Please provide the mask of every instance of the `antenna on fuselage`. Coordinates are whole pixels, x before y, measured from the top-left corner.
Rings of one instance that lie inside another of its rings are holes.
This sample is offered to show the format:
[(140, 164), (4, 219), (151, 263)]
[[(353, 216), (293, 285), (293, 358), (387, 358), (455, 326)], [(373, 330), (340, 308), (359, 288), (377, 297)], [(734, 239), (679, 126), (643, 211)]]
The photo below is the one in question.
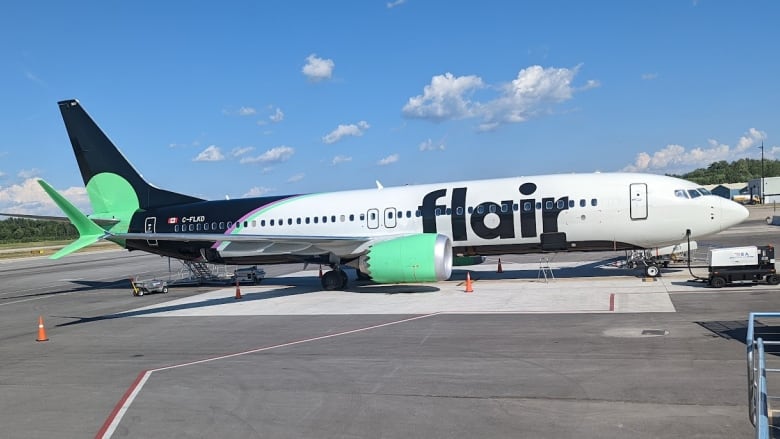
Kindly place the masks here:
[(376, 180), (375, 182), (378, 190), (382, 190), (384, 187), (379, 180)]

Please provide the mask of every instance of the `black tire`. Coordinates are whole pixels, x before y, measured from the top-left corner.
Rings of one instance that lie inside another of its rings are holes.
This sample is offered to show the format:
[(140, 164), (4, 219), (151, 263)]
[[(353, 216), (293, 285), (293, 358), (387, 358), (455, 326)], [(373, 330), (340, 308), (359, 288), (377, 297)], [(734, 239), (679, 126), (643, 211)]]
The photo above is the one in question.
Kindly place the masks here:
[(645, 276), (652, 278), (654, 278), (660, 275), (660, 269), (655, 265), (647, 265), (644, 270), (645, 274)]
[(163, 287), (161, 292), (164, 294), (168, 293), (168, 288), (169, 287), (165, 286)]
[(145, 289), (143, 288), (139, 288), (138, 291), (138, 296), (143, 296), (145, 293)]
[(766, 277), (766, 279), (767, 283), (771, 285), (776, 285), (780, 284), (780, 277), (776, 274), (771, 274)]
[(329, 291), (337, 290), (343, 287), (343, 279), (339, 271), (333, 270), (324, 273), (321, 279), (321, 283), (324, 290)]
[(349, 280), (347, 273), (343, 270), (339, 268), (338, 272), (341, 277), (342, 283), (340, 287), (340, 289), (344, 289), (347, 285)]
[(721, 288), (725, 286), (726, 284), (726, 279), (720, 276), (715, 276), (710, 279), (710, 286), (714, 288)]

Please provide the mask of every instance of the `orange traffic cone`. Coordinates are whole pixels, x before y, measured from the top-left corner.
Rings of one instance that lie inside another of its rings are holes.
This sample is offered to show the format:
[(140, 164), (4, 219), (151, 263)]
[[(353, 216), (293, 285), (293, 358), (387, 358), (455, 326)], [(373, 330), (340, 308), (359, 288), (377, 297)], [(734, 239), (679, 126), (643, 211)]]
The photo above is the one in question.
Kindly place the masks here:
[(503, 273), (502, 265), (500, 257), (498, 260), (497, 273)]
[(467, 272), (467, 276), (465, 286), (465, 292), (468, 293), (473, 293), (472, 281), (470, 276), (470, 272)]
[(322, 268), (320, 264), (319, 271), (319, 278), (322, 278), (323, 276)]
[(42, 316), (39, 316), (38, 323), (38, 335), (36, 340), (37, 342), (41, 342), (48, 341), (49, 339), (46, 334), (46, 332)]
[(241, 292), (240, 290), (240, 286), (238, 278), (236, 280), (236, 286), (235, 299), (238, 300), (242, 298)]

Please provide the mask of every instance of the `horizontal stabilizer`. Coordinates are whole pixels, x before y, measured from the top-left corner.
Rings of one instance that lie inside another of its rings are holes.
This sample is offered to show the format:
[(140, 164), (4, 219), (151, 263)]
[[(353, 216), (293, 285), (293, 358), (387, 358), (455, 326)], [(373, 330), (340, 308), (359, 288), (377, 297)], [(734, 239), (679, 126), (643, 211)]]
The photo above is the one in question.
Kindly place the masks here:
[(49, 258), (57, 259), (97, 242), (110, 235), (106, 231), (80, 211), (52, 187), (44, 181), (39, 178), (38, 182), (44, 190), (67, 216), (70, 221), (76, 228), (80, 237), (75, 241), (54, 254)]
[[(21, 218), (37, 220), (53, 221), (66, 222), (70, 222), (69, 217), (25, 214), (10, 213), (0, 212), (0, 216), (4, 216), (16, 218)], [(95, 223), (101, 226), (109, 227), (116, 224), (120, 222), (118, 219), (111, 219), (91, 218)]]

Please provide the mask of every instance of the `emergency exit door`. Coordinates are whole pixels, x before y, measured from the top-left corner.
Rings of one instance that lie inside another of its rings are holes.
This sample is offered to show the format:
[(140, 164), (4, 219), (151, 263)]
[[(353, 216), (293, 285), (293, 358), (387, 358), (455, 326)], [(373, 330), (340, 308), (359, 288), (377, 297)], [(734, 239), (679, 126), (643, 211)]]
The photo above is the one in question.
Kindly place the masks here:
[(647, 219), (648, 215), (647, 192), (647, 184), (643, 183), (630, 184), (630, 215), (632, 220), (642, 220)]

